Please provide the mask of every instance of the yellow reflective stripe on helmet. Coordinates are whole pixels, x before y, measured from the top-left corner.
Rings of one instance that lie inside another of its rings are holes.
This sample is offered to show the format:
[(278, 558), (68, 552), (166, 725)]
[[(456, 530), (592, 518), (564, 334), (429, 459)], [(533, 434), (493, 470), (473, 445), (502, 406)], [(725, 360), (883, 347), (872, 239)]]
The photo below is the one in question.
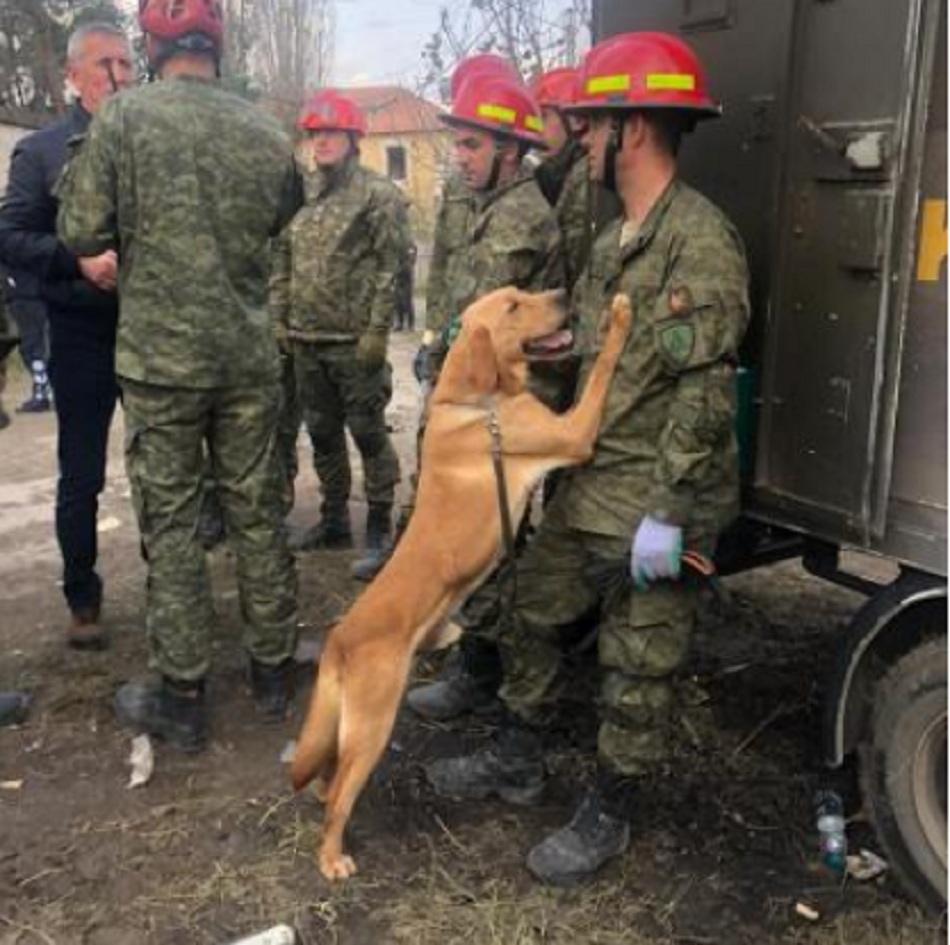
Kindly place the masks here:
[(542, 133), (544, 129), (544, 124), (542, 119), (533, 115), (528, 115), (525, 119), (525, 125), (527, 129), (538, 133)]
[(496, 105), (488, 104), (479, 104), (476, 111), (479, 117), (493, 119), (505, 124), (514, 125), (516, 121), (517, 115), (515, 110)]
[(613, 92), (626, 91), (630, 90), (630, 76), (625, 74), (624, 75), (602, 76), (588, 79), (586, 83), (586, 92), (590, 94), (600, 94)]
[(649, 90), (674, 90), (691, 91), (695, 90), (695, 76), (691, 74), (658, 74), (648, 74), (646, 77), (646, 88)]

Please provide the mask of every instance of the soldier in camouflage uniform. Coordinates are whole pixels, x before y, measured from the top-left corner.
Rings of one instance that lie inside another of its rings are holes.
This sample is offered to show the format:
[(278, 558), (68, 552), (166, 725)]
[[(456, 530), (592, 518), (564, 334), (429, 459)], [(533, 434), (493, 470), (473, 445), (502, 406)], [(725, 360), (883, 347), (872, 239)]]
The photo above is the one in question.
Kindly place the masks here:
[(556, 494), (533, 542), (517, 564), (516, 634), (501, 641), (505, 678), (501, 693), (508, 714), (498, 739), (472, 756), (433, 762), (426, 771), (438, 792), (457, 797), (531, 797), (542, 789), (545, 774), (538, 728), (548, 720), (563, 688), (557, 632), (589, 612), (599, 613), (600, 717), (597, 782), (569, 823), (530, 851), (528, 867), (542, 881), (561, 885), (584, 878), (626, 848), (636, 783), (665, 763), (676, 712), (676, 674), (685, 659), (694, 622), (695, 589), (680, 579), (680, 556), (684, 546), (711, 555), (716, 536), (738, 512), (735, 381), (738, 348), (749, 318), (746, 263), (741, 239), (717, 207), (675, 178), (680, 134), (719, 111), (706, 94), (700, 63), (681, 39), (626, 33), (596, 46), (586, 58), (581, 106), (592, 119), (588, 139), (593, 174), (615, 187), (624, 205), (624, 218), (608, 226), (594, 244), (588, 268), (574, 294), (583, 386), (600, 346), (599, 323), (615, 292), (626, 292), (633, 300), (634, 326), (612, 385), (592, 461), (569, 472)]
[(362, 457), (368, 507), (366, 540), (368, 549), (381, 549), (391, 536), (394, 491), (400, 475), (398, 459), (386, 428), (385, 409), (392, 396), (392, 371), (387, 359), (388, 336), (397, 312), (399, 281), (409, 262), (410, 237), (406, 202), (398, 188), (387, 179), (359, 165), (358, 140), (365, 132), (365, 119), (352, 100), (330, 89), (316, 95), (302, 113), (298, 126), (308, 135), (307, 145), (313, 166), (305, 178), (306, 202), (278, 244), (272, 286), (272, 304), (277, 322), (286, 325), (295, 367), (299, 399), (313, 447), (314, 463), (324, 493), (320, 521), (293, 544), (297, 551), (350, 546), (352, 540), (348, 508), (351, 479), (345, 432), (348, 428)]
[(127, 683), (116, 695), (120, 719), (194, 752), (207, 742), (206, 679), (211, 658), (212, 598), (206, 558), (196, 539), (206, 443), (235, 554), (252, 689), (258, 709), (266, 719), (283, 719), (288, 705), (296, 627), (296, 578), (280, 523), (274, 438), (279, 402), (279, 357), (267, 306), (268, 246), (299, 209), (302, 194), (290, 143), (274, 121), (220, 87), (216, 79), (223, 40), (222, 14), (217, 0), (146, 0), (139, 15), (151, 68), (159, 80), (111, 99), (96, 116), (82, 149), (66, 169), (58, 227), (63, 242), (80, 256), (93, 255), (112, 245), (118, 249), (121, 306), (116, 357), (126, 419), (126, 463), (148, 562), (147, 626), (152, 662), (161, 675), (157, 683)]

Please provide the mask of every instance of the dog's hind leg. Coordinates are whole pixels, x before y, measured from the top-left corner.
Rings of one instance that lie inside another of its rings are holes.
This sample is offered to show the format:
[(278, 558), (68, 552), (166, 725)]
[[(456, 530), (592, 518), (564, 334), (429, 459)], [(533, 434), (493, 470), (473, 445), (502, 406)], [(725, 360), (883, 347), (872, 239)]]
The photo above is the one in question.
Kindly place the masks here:
[(341, 729), (336, 771), (326, 799), (324, 835), (319, 855), (320, 870), (326, 878), (332, 880), (346, 879), (355, 874), (356, 866), (352, 858), (343, 852), (343, 837), (345, 828), (357, 799), (388, 744), (408, 677), (410, 665), (408, 660), (389, 666), (381, 673), (378, 661), (368, 659), (358, 671), (352, 665), (348, 668), (342, 694)]
[(339, 652), (332, 644), (332, 636), (321, 658), (319, 670), (306, 720), (298, 741), (292, 769), (292, 782), (295, 790), (300, 790), (317, 776), (317, 796), (325, 800), (328, 777), (336, 758), (339, 738), (341, 669)]

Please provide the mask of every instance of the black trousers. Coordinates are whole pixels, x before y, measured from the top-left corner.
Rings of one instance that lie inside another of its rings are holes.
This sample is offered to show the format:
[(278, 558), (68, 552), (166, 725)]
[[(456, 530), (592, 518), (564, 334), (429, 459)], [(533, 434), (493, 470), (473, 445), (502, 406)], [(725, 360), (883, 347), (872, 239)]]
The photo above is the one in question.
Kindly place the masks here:
[(33, 362), (40, 361), (45, 366), (49, 358), (49, 347), (46, 304), (39, 299), (25, 298), (15, 298), (10, 301), (9, 308), (20, 334), (20, 353), (27, 370), (33, 372)]
[(102, 595), (102, 582), (96, 571), (98, 498), (104, 488), (109, 430), (118, 395), (114, 359), (114, 344), (84, 339), (79, 343), (60, 337), (54, 330), (51, 340), (50, 374), (58, 423), (58, 451), (59, 473), (56, 502), (56, 533), (63, 560), (63, 590), (71, 611), (99, 607)]

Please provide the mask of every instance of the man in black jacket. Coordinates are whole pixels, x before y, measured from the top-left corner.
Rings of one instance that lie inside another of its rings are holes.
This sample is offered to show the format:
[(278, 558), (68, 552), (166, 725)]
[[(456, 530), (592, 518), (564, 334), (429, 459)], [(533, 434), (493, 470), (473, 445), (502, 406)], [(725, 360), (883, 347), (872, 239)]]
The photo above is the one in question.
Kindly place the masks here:
[(67, 637), (72, 646), (99, 648), (107, 642), (99, 623), (103, 584), (95, 569), (97, 553), (96, 522), (99, 495), (104, 487), (108, 433), (118, 394), (113, 363), (117, 314), (115, 252), (111, 249), (95, 257), (78, 259), (56, 239), (57, 201), (54, 190), (68, 155), (68, 142), (84, 134), (91, 117), (108, 97), (135, 79), (128, 36), (110, 23), (88, 23), (72, 33), (67, 50), (67, 77), (79, 98), (62, 119), (18, 142), (11, 159), (8, 188), (0, 208), (0, 262), (12, 271), (31, 273), (38, 278), (40, 295), (47, 307), (50, 332), (50, 373), (58, 422), (59, 476), (56, 505), (56, 532), (64, 563), (63, 589), (72, 615)]

